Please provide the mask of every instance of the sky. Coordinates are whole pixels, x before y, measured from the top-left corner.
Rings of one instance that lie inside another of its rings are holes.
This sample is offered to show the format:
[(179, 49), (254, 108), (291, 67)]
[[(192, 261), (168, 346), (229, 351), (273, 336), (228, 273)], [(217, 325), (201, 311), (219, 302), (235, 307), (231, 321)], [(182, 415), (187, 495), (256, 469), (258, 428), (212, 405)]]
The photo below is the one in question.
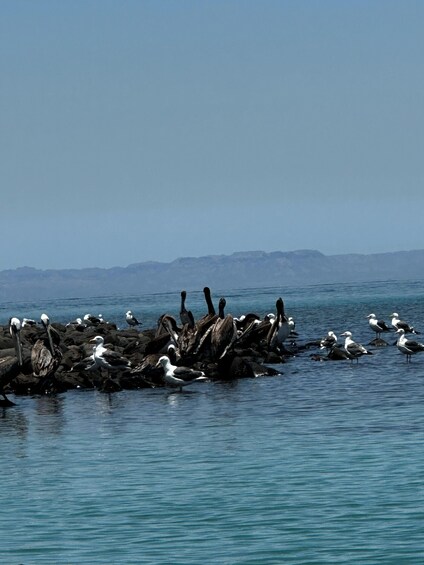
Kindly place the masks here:
[(0, 125), (1, 241), (0, 270), (28, 266), (43, 269), (125, 266), (144, 261), (168, 262), (181, 257), (229, 254), (239, 251), (288, 251), (313, 248), (327, 255), (350, 253), (377, 253), (424, 248), (423, 214), (424, 210), (424, 76), (422, 60), (424, 51), (424, 3), (420, 0), (255, 0), (71, 0), (4, 0), (0, 1)]

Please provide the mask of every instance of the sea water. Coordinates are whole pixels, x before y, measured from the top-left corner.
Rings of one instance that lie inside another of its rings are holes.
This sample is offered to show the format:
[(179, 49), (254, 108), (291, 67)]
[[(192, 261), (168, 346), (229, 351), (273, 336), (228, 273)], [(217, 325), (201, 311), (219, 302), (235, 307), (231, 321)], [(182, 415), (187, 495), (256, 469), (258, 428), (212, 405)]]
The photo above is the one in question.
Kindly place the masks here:
[[(157, 388), (106, 394), (95, 391), (70, 391), (54, 397), (13, 397), (17, 406), (0, 410), (1, 489), (0, 494), (0, 562), (7, 564), (282, 564), (413, 564), (424, 563), (424, 354), (415, 356), (410, 364), (394, 345), (394, 334), (384, 334), (388, 347), (372, 348), (373, 354), (358, 361), (313, 361), (315, 349), (305, 350), (278, 367), (282, 374), (274, 377), (194, 384), (180, 393)], [(329, 329), (339, 334), (350, 329), (355, 340), (366, 345), (375, 337), (365, 317), (372, 312), (389, 322), (394, 311), (424, 332), (424, 285), (422, 281), (375, 283), (212, 291), (215, 304), (221, 295), (227, 299), (227, 312), (237, 315), (253, 311), (261, 315), (275, 310), (275, 299), (283, 297), (288, 315), (295, 317), (299, 344), (321, 338)], [(164, 311), (179, 317), (179, 293), (164, 294), (3, 304), (0, 310), (1, 324), (13, 315), (37, 318), (45, 311), (52, 320), (64, 323), (89, 312), (125, 327), (125, 312), (130, 308), (146, 328), (153, 326)], [(203, 292), (188, 293), (186, 305), (197, 317), (205, 313)]]

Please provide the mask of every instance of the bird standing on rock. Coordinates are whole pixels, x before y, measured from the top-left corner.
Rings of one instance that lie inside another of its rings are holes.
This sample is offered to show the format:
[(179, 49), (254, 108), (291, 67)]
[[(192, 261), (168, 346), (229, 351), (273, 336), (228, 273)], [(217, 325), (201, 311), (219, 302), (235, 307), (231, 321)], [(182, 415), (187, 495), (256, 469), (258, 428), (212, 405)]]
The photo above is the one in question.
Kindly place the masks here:
[(47, 339), (37, 339), (31, 350), (31, 362), (34, 376), (42, 378), (40, 385), (43, 389), (50, 384), (55, 372), (59, 365), (62, 358), (62, 352), (59, 346), (60, 340), (60, 335), (55, 329), (51, 327), (50, 320), (46, 313), (41, 314), (41, 323), (47, 335)]
[(96, 344), (93, 349), (94, 362), (98, 368), (106, 368), (109, 374), (110, 371), (120, 371), (132, 368), (131, 367), (131, 362), (125, 357), (114, 351), (107, 349), (104, 345), (104, 338), (101, 336), (97, 336), (90, 340)]
[(373, 354), (364, 347), (364, 346), (356, 342), (352, 338), (352, 334), (349, 330), (339, 335), (346, 337), (345, 340), (344, 348), (348, 355), (351, 360), (356, 359), (357, 362), (362, 355), (368, 355)]
[(135, 327), (142, 324), (139, 322), (137, 318), (133, 315), (133, 314), (130, 310), (126, 312), (126, 321), (130, 327)]
[(373, 313), (372, 313), (367, 316), (370, 328), (376, 333), (376, 338), (380, 340), (381, 334), (382, 333), (391, 331), (389, 326), (383, 321), (385, 320), (378, 320), (375, 314)]
[(277, 315), (273, 321), (267, 336), (267, 341), (268, 347), (274, 348), (277, 347), (282, 347), (284, 342), (290, 334), (290, 327), (287, 316), (285, 314), (284, 303), (281, 297), (277, 299), (276, 304)]

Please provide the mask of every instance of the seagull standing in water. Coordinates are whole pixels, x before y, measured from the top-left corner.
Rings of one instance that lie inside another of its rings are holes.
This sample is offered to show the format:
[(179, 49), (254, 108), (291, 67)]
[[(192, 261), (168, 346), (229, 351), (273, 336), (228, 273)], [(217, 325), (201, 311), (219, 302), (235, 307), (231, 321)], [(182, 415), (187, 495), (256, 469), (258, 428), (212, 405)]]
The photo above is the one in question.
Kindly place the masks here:
[(186, 367), (179, 367), (171, 364), (171, 362), (168, 356), (165, 355), (160, 357), (158, 363), (163, 367), (164, 373), (164, 380), (170, 387), (179, 388), (180, 392), (182, 391), (182, 387), (186, 386), (194, 382), (205, 381), (207, 376), (201, 371)]
[(416, 330), (406, 322), (402, 320), (399, 319), (399, 314), (395, 312), (391, 315), (392, 318), (391, 323), (392, 325), (396, 330), (403, 329), (405, 333), (410, 333), (419, 334), (420, 332)]
[(409, 363), (411, 359), (412, 355), (413, 355), (419, 352), (424, 351), (424, 344), (417, 342), (418, 341), (408, 339), (405, 334), (405, 329), (401, 328), (396, 331), (399, 335), (398, 341), (396, 343), (397, 348), (404, 354), (406, 355), (407, 362)]
[(345, 337), (345, 341), (344, 348), (348, 355), (351, 360), (356, 359), (357, 363), (362, 354), (363, 355), (373, 354), (367, 350), (364, 346), (360, 344), (355, 342), (352, 338), (352, 334), (349, 330), (341, 334), (341, 336)]

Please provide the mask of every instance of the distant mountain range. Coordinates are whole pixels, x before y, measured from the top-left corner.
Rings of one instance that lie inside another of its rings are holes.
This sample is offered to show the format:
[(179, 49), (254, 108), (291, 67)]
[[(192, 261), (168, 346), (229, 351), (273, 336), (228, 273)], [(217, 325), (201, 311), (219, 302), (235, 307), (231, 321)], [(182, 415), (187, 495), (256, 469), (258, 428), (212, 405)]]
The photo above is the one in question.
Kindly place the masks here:
[(52, 270), (40, 270), (29, 267), (0, 271), (0, 301), (80, 297), (109, 296), (116, 294), (133, 294), (197, 290), (209, 285), (213, 289), (229, 289), (317, 284), (326, 283), (390, 280), (424, 279), (424, 250), (371, 254), (349, 254), (328, 256), (313, 250), (301, 250), (290, 252), (279, 251), (268, 253), (261, 251), (239, 252), (228, 255), (214, 255), (195, 258), (180, 258), (168, 263), (148, 262), (132, 264), (126, 267)]

